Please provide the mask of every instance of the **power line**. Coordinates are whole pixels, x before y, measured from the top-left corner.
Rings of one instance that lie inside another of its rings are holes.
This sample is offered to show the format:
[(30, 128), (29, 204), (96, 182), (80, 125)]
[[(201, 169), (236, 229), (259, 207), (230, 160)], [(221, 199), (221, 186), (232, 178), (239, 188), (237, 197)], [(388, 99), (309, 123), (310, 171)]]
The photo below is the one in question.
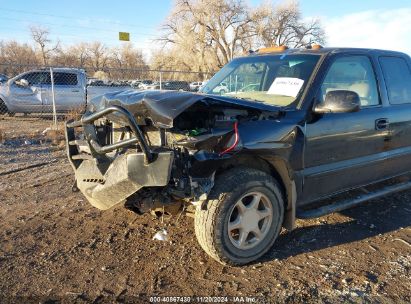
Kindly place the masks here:
[[(74, 19), (73, 17), (67, 16), (57, 15), (44, 13), (29, 11), (19, 10), (7, 8), (4, 8), (0, 7), (0, 10), (18, 13), (33, 15), (45, 16), (63, 19), (68, 19), (72, 21), (75, 20), (80, 21), (84, 21), (80, 19)], [(133, 27), (144, 28), (151, 29), (155, 29), (157, 28), (151, 27), (149, 27), (141, 25), (130, 24), (118, 22), (116, 21), (115, 23), (119, 25), (123, 25)]]
[[(74, 40), (77, 40), (77, 42), (81, 42), (85, 40), (90, 40), (86, 38), (88, 38), (91, 36), (78, 35), (74, 35), (60, 34), (58, 35), (54, 35), (57, 37), (64, 37), (73, 39), (74, 37)], [(6, 27), (2, 26), (1, 29), (10, 30), (11, 30), (11, 34), (18, 33), (23, 33), (27, 34), (27, 38), (30, 38), (30, 33), (27, 31), (22, 29), (18, 29), (10, 27)], [(150, 50), (150, 51), (155, 47), (139, 47), (137, 46), (138, 49), (145, 50)], [(105, 44), (108, 45), (113, 45), (113, 42), (105, 42), (101, 41)], [(99, 39), (95, 37), (93, 37), (93, 39), (99, 41)], [(115, 38), (115, 42), (118, 42), (117, 38), (116, 40)], [(1, 42), (1, 38), (0, 40)]]
[[(62, 24), (58, 24), (47, 22), (45, 22), (41, 21), (42, 24), (54, 26), (70, 28), (85, 29), (96, 31), (104, 32), (108, 32), (112, 33), (117, 31), (115, 31), (106, 29), (89, 27), (83, 26), (72, 25)], [(157, 35), (144, 33), (131, 31), (131, 33), (143, 36), (157, 37)], [(23, 22), (27, 22), (27, 20), (12, 18), (6, 17), (2, 17), (2, 19), (10, 20), (15, 21)]]

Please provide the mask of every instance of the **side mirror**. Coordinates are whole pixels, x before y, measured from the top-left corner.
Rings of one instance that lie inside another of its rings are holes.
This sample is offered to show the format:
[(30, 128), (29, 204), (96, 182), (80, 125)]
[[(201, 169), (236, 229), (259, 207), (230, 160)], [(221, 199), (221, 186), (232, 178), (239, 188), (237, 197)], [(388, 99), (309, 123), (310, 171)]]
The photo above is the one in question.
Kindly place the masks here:
[(335, 90), (327, 93), (324, 102), (316, 105), (314, 109), (314, 113), (347, 113), (356, 112), (360, 110), (360, 97), (356, 92), (347, 90)]
[(28, 87), (29, 86), (29, 82), (25, 79), (21, 79), (18, 81), (18, 85), (25, 87)]

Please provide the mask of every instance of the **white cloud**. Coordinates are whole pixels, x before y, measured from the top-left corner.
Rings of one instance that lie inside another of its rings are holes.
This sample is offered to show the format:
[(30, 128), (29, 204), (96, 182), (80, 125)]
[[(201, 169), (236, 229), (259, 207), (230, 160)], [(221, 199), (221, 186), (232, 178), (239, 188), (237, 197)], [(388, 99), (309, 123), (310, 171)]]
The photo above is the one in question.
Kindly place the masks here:
[(323, 18), (322, 22), (326, 32), (327, 38), (327, 46), (334, 47), (356, 47), (373, 48), (395, 50), (411, 54), (411, 8), (401, 8), (403, 9), (379, 10), (371, 10), (330, 18)]

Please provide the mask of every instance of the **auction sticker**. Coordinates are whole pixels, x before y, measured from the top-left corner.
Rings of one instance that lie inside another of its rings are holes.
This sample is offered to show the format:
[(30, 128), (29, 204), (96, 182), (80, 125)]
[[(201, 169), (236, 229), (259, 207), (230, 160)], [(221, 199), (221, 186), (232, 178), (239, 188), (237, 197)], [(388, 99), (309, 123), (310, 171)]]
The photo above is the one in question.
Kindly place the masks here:
[(304, 80), (298, 78), (286, 77), (277, 77), (273, 82), (267, 92), (267, 94), (271, 94), (287, 96), (296, 97), (304, 83)]

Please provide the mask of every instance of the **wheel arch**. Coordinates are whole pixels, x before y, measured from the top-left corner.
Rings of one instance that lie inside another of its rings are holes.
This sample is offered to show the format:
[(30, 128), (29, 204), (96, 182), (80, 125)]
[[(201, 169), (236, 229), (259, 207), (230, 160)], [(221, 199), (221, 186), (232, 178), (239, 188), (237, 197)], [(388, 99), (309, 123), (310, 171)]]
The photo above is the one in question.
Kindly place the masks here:
[(285, 202), (286, 202), (283, 226), (288, 230), (293, 230), (295, 226), (296, 203), (297, 197), (296, 185), (286, 161), (280, 157), (270, 156), (268, 160), (260, 156), (243, 154), (242, 155), (238, 155), (225, 162), (223, 166), (219, 167), (216, 172), (216, 176), (229, 169), (238, 166), (242, 166), (247, 167), (265, 172), (275, 178), (279, 184), (284, 195)]

